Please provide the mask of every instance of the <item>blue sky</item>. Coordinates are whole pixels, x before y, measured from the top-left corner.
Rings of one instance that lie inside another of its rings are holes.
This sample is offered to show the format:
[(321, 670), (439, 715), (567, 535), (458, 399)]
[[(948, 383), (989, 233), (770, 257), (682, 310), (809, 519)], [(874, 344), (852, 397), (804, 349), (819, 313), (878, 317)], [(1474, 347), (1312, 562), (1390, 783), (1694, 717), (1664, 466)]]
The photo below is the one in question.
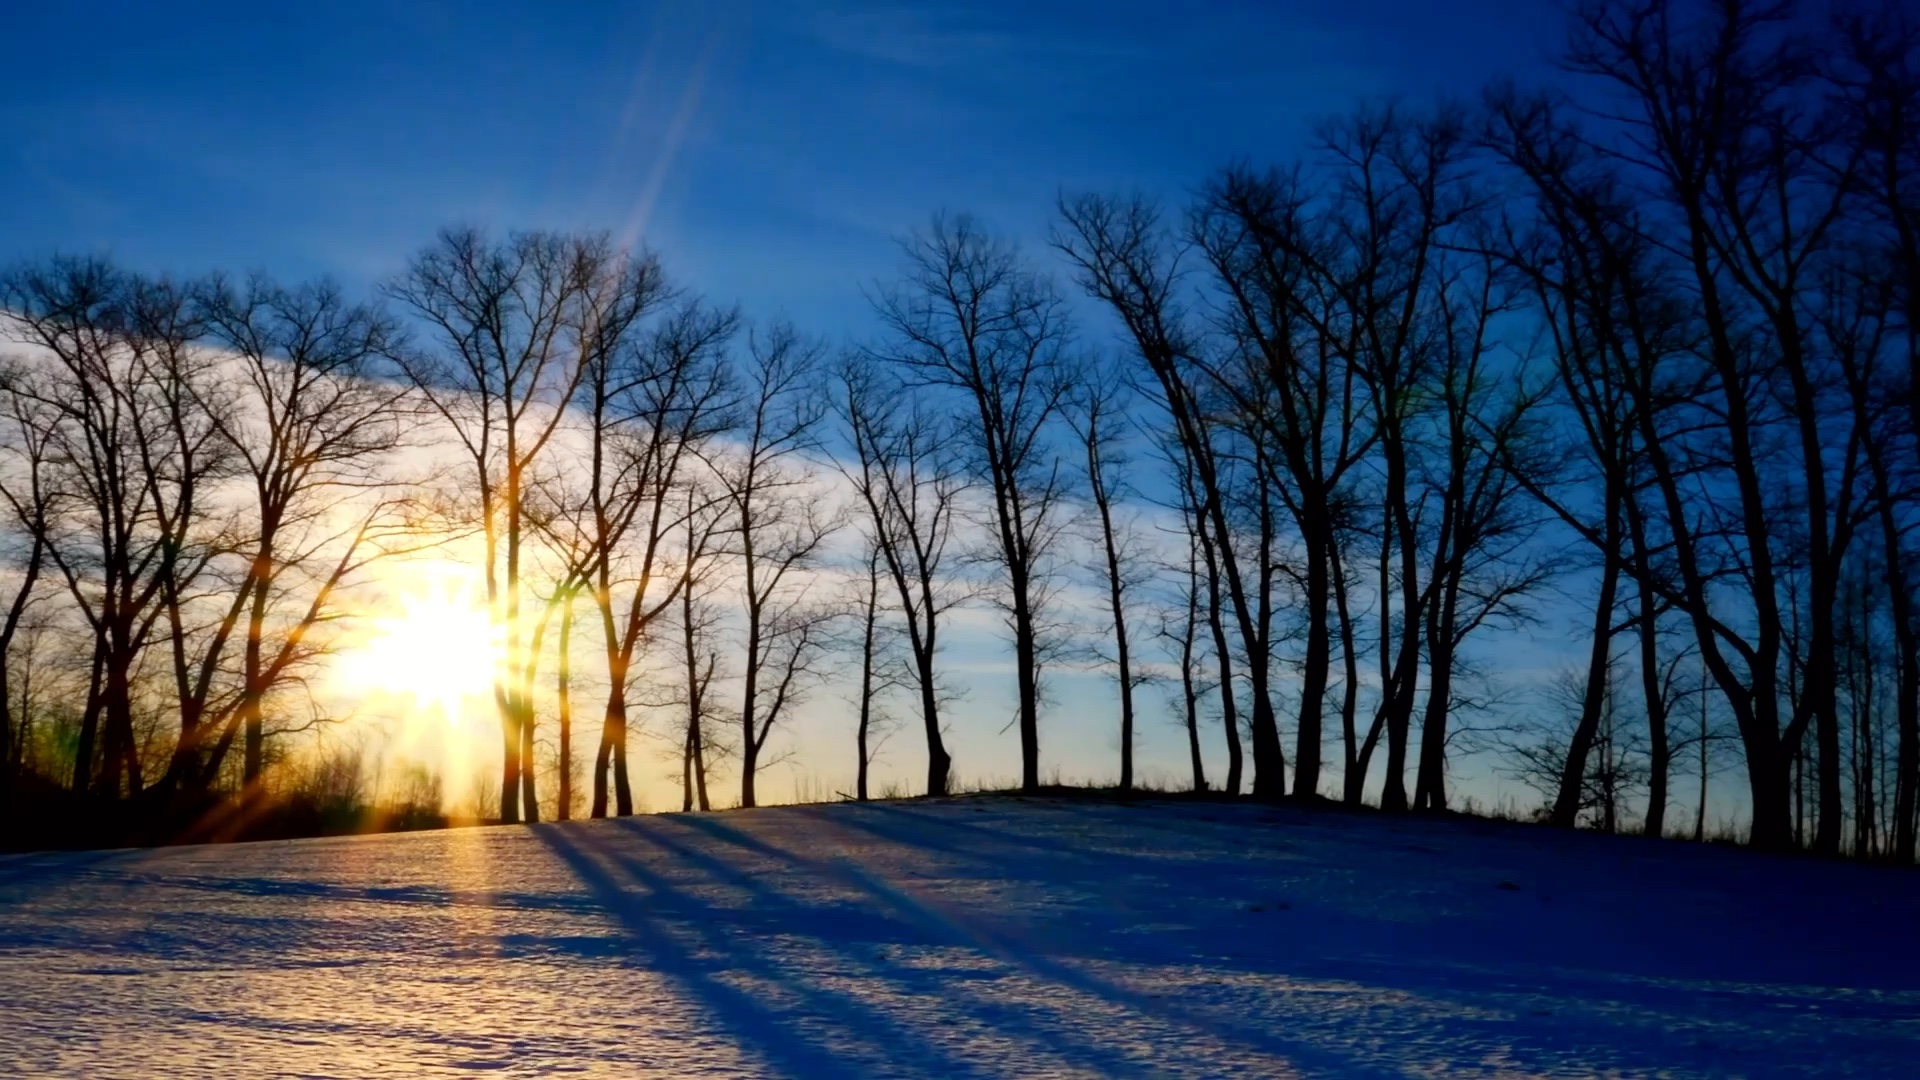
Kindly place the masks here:
[[(140, 268), (185, 273), (262, 268), (286, 278), (329, 275), (362, 292), (392, 273), (443, 224), (475, 223), (497, 228), (604, 228), (659, 250), (676, 278), (756, 317), (785, 316), (811, 332), (844, 341), (867, 325), (862, 289), (896, 265), (892, 239), (938, 209), (969, 210), (1037, 250), (1060, 189), (1142, 190), (1175, 198), (1227, 161), (1282, 162), (1302, 153), (1314, 120), (1368, 98), (1473, 94), (1493, 76), (1546, 76), (1564, 24), (1551, 0), (1315, 0), (1174, 5), (1134, 0), (914, 5), (874, 3), (524, 4), (469, 2), (290, 4), (21, 3), (8, 13), (0, 56), (0, 262), (58, 252), (104, 251)], [(974, 773), (1012, 772), (1010, 735), (997, 740), (996, 761), (961, 763)], [(1111, 767), (1105, 739), (1067, 773)], [(1153, 732), (1179, 766), (1171, 731)]]
[(472, 3), (24, 4), (8, 14), (0, 111), (0, 257), (101, 249), (142, 267), (183, 272), (263, 267), (288, 277), (327, 273), (356, 288), (389, 275), (442, 224), (607, 228), (656, 246), (683, 280), (759, 314), (781, 313), (832, 336), (863, 319), (859, 285), (891, 267), (890, 237), (939, 208), (974, 210), (999, 229), (1038, 239), (1060, 187), (1179, 192), (1230, 159), (1279, 160), (1297, 152), (1312, 119), (1366, 96), (1471, 91), (1493, 73), (1538, 70), (1561, 34), (1554, 5), (1536, 0), (1367, 0), (1169, 5), (1140, 0), (913, 5), (873, 3)]

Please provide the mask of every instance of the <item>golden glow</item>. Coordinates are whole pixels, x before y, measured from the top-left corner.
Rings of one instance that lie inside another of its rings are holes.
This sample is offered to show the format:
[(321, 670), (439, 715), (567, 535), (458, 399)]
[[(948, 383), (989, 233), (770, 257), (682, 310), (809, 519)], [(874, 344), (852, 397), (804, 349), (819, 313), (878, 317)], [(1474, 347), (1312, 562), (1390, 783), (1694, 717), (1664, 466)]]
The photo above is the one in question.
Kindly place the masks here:
[(438, 715), (449, 728), (461, 727), (463, 714), (490, 713), (496, 666), (502, 650), (499, 636), (490, 624), (483, 594), (470, 568), (445, 564), (412, 566), (391, 588), (391, 613), (370, 619), (368, 636), (340, 657), (343, 689), (364, 697), (390, 696), (399, 699), (401, 719), (412, 724)]

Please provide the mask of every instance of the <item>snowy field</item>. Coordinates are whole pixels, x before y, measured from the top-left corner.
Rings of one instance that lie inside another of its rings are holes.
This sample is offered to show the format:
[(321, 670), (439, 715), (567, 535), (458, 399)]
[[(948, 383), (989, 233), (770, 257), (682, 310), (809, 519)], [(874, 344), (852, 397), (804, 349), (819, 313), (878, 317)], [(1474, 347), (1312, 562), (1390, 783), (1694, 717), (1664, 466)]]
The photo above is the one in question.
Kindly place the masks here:
[(325, 1076), (885, 1077), (1577, 1075), (1920, 1075), (1920, 874), (1527, 828), (1234, 806), (964, 799), (934, 803), (825, 807), (166, 850), (0, 858), (0, 1076)]

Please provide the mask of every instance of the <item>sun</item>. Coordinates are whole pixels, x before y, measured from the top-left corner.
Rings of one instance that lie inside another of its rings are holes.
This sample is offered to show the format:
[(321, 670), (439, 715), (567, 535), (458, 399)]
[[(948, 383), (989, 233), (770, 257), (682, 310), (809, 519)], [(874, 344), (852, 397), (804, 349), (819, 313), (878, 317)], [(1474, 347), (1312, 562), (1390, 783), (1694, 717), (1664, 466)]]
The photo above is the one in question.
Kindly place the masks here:
[(393, 613), (370, 619), (367, 638), (342, 659), (346, 686), (364, 695), (390, 695), (406, 701), (410, 720), (439, 715), (450, 726), (459, 726), (463, 711), (490, 697), (502, 646), (492, 627), (483, 598), (466, 570), (427, 568), (409, 575), (407, 582), (393, 590)]

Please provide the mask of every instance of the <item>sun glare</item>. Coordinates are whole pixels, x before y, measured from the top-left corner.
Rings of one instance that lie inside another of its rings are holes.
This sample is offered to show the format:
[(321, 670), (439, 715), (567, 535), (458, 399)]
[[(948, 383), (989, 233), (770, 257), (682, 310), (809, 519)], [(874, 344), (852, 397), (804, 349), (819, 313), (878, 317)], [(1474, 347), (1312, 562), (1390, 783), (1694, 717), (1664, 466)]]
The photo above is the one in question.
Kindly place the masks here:
[(393, 614), (372, 619), (368, 638), (353, 652), (345, 666), (348, 686), (365, 695), (392, 695), (404, 700), (407, 720), (416, 722), (438, 715), (449, 726), (459, 726), (463, 710), (491, 696), (500, 644), (491, 628), (482, 596), (464, 572), (422, 572), (396, 591)]

